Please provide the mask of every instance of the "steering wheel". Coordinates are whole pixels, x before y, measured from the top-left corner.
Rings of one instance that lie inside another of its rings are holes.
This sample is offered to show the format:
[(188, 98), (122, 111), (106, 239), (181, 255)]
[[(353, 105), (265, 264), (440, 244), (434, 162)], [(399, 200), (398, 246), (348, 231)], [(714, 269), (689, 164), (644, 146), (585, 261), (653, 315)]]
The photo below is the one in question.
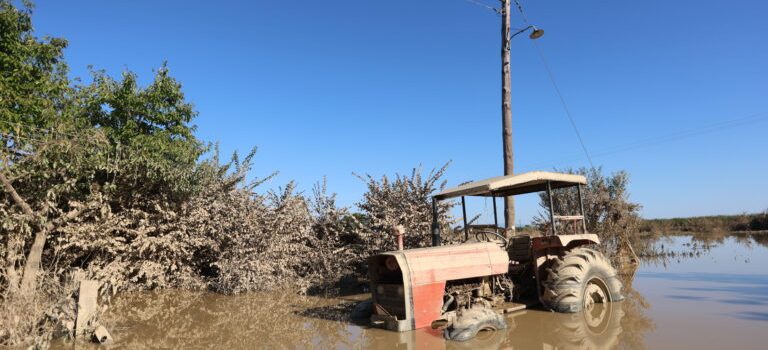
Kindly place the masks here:
[[(502, 235), (495, 231), (489, 230), (481, 230), (474, 233), (475, 237), (478, 241), (492, 242), (493, 240), (487, 235), (492, 235), (499, 239), (502, 243), (499, 244), (503, 247), (506, 247), (508, 244), (508, 240)], [(484, 239), (480, 238), (481, 234)]]

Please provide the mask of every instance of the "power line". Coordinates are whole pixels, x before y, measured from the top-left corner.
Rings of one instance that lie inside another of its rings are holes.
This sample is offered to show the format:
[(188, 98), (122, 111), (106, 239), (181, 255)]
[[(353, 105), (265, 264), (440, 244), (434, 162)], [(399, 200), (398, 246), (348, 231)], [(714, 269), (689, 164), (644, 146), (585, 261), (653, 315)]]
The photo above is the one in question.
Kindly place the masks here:
[(480, 1), (474, 0), (464, 0), (467, 2), (478, 6), (483, 7), (487, 9), (492, 11), (497, 14), (499, 13), (499, 9), (489, 5)]
[[(629, 151), (641, 148), (655, 146), (660, 144), (672, 142), (705, 134), (712, 133), (763, 122), (768, 122), (768, 112), (761, 112), (744, 117), (721, 121), (709, 124), (696, 128), (681, 130), (664, 135), (659, 135), (645, 138), (612, 147), (607, 148), (594, 153), (595, 158)], [(533, 168), (560, 163), (576, 159), (577, 158), (569, 158), (554, 160), (547, 162), (536, 163), (528, 166)]]
[[(560, 90), (553, 73), (541, 49), (536, 41), (534, 39), (533, 43), (543, 64), (558, 97), (569, 121), (577, 137), (579, 143), (583, 151), (586, 156), (591, 168), (595, 168), (592, 158), (587, 148), (563, 95)], [(526, 26), (531, 26), (524, 11), (522, 6), (518, 0), (514, 0), (517, 8)]]
[(661, 135), (642, 139), (622, 145), (610, 150), (605, 150), (595, 153), (599, 156), (603, 156), (633, 150), (639, 148), (651, 146), (706, 134), (758, 123), (768, 121), (768, 113), (764, 112), (754, 114), (744, 117), (709, 124), (698, 128), (694, 128), (686, 130), (682, 130), (665, 135)]
[(576, 124), (569, 108), (562, 94), (549, 65), (539, 45), (534, 41), (534, 45), (547, 72), (550, 80), (557, 94), (568, 119), (576, 135), (581, 147), (587, 158), (592, 169), (595, 168), (594, 164), (585, 144), (580, 132)]
[(521, 5), (518, 0), (514, 0), (515, 3), (522, 18), (526, 25), (530, 25), (530, 24), (525, 14)]

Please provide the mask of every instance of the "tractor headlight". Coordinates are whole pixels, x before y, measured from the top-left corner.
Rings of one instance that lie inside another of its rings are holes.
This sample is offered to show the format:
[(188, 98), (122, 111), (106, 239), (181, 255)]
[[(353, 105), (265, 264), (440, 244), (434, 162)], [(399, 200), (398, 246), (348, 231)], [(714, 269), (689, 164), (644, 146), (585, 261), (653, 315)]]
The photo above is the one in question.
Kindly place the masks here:
[(404, 290), (403, 286), (398, 286), (397, 290), (398, 296), (402, 297), (404, 294)]
[(397, 259), (393, 256), (389, 256), (385, 261), (385, 265), (387, 269), (391, 271), (395, 271), (398, 270), (399, 266), (398, 267)]

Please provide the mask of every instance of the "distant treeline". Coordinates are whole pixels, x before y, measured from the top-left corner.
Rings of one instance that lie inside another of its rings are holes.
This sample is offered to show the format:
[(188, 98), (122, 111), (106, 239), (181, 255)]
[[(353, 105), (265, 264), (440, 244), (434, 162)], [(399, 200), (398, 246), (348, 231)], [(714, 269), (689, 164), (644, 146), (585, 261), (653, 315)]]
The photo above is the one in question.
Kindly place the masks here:
[(733, 215), (706, 216), (685, 218), (653, 219), (643, 219), (640, 226), (640, 232), (661, 233), (690, 232), (698, 232), (702, 233), (715, 232), (759, 231), (768, 230), (768, 210), (762, 213)]

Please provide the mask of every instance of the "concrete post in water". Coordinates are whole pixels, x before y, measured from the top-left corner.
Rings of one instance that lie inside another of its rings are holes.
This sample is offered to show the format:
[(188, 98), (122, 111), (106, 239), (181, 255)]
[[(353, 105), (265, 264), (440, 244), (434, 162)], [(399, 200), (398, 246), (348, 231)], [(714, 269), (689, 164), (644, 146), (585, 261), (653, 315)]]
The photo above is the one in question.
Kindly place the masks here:
[(112, 336), (110, 334), (104, 326), (99, 325), (94, 331), (92, 336), (92, 340), (100, 344), (109, 344), (113, 342)]
[(97, 299), (99, 285), (98, 281), (92, 280), (82, 280), (80, 281), (77, 305), (76, 318), (75, 333), (76, 337), (82, 336), (89, 331), (90, 327), (89, 323), (99, 310)]

